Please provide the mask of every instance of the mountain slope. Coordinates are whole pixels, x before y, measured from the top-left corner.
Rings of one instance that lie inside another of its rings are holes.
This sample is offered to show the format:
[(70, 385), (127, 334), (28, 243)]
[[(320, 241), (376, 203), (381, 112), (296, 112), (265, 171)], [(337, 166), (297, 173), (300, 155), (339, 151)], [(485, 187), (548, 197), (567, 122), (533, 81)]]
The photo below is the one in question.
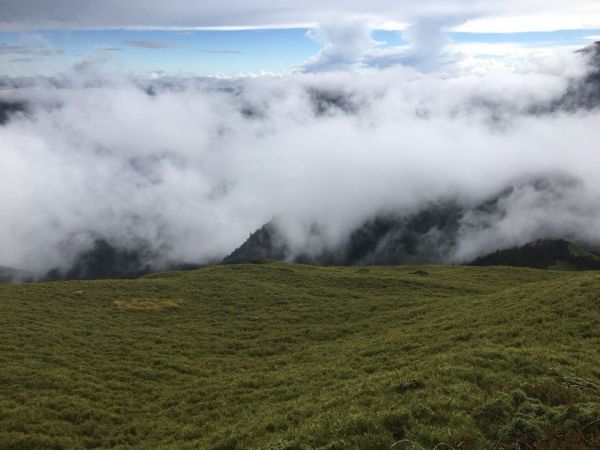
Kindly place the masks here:
[(592, 109), (600, 107), (600, 42), (596, 42), (585, 48), (579, 51), (589, 57), (590, 65), (590, 70), (582, 79), (573, 81), (565, 93), (560, 99), (556, 101), (554, 106), (571, 111), (575, 111), (581, 109)]
[(19, 113), (25, 113), (27, 110), (27, 104), (22, 102), (14, 101), (5, 101), (0, 98), (0, 126), (2, 126), (9, 122), (13, 116)]
[(21, 270), (0, 266), (0, 282), (47, 281), (82, 280), (104, 279), (135, 278), (150, 273), (157, 272), (161, 270), (190, 270), (200, 268), (201, 264), (175, 263), (157, 263), (158, 258), (147, 245), (139, 245), (126, 248), (110, 242), (105, 239), (96, 238), (90, 247), (80, 252), (66, 268), (55, 268), (40, 276)]
[(480, 266), (506, 266), (527, 267), (545, 269), (552, 268), (559, 269), (582, 270), (595, 270), (600, 269), (600, 256), (588, 251), (577, 245), (564, 240), (539, 240), (522, 246), (503, 250), (498, 250), (494, 253), (477, 258), (471, 265)]
[[(462, 211), (454, 202), (442, 202), (432, 204), (418, 212), (406, 214), (392, 213), (381, 214), (367, 220), (353, 231), (342, 245), (334, 248), (323, 247), (320, 252), (294, 251), (286, 239), (285, 235), (274, 220), (270, 222), (252, 234), (242, 245), (223, 260), (225, 264), (250, 262), (255, 259), (285, 260), (324, 265), (381, 265), (438, 263), (444, 260), (453, 245)], [(316, 223), (310, 233), (315, 234), (319, 232), (319, 227)]]
[(286, 255), (290, 252), (284, 238), (280, 234), (275, 222), (271, 222), (267, 223), (250, 235), (248, 239), (238, 248), (234, 250), (231, 254), (224, 258), (223, 263), (228, 264), (233, 264), (249, 262), (260, 259), (285, 260)]
[(0, 266), (0, 282), (16, 282), (31, 281), (35, 279), (34, 275), (24, 271), (6, 267)]
[[(442, 264), (456, 261), (455, 255), (460, 246), (461, 239), (492, 228), (507, 215), (511, 204), (520, 200), (525, 196), (539, 199), (535, 207), (551, 209), (553, 202), (560, 202), (573, 189), (577, 189), (577, 181), (562, 176), (546, 176), (517, 181), (496, 194), (475, 204), (453, 199), (442, 199), (436, 202), (431, 202), (411, 211), (383, 212), (367, 219), (336, 244), (327, 246), (322, 239), (316, 241), (321, 243), (321, 251), (308, 251), (302, 248), (294, 248), (286, 239), (285, 228), (279, 225), (277, 221), (271, 221), (249, 237), (241, 246), (224, 259), (224, 263), (242, 263), (261, 258), (324, 265), (387, 265), (410, 264)], [(550, 223), (539, 223), (533, 238), (562, 236)], [(310, 239), (319, 237), (320, 224), (315, 223), (306, 239), (306, 249), (311, 248)], [(595, 268), (588, 263), (581, 261), (582, 267)], [(546, 267), (552, 264), (538, 265), (532, 267)], [(523, 210), (521, 214), (527, 214), (530, 210)]]

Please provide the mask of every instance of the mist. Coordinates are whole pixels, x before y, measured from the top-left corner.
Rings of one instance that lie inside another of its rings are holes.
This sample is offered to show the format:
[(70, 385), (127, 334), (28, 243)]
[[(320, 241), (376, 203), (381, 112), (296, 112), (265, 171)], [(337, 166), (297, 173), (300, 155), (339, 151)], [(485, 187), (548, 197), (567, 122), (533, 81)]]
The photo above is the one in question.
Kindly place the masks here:
[[(592, 98), (580, 95), (597, 67), (597, 52), (558, 54), (542, 60), (530, 60), (519, 69), (480, 74), (459, 70), (422, 73), (404, 66), (381, 70), (294, 74), (289, 76), (230, 79), (161, 79), (153, 81), (109, 76), (83, 65), (55, 79), (3, 79), (0, 94), (0, 266), (22, 269), (41, 275), (54, 268), (67, 268), (99, 238), (127, 250), (144, 249), (144, 256), (156, 269), (178, 264), (216, 263), (245, 241), (249, 234), (274, 219), (293, 252), (316, 252), (342, 244), (359, 225), (381, 213), (411, 214), (437, 202), (451, 201), (463, 207), (456, 245), (438, 262), (464, 262), (489, 251), (543, 237), (563, 237), (600, 245), (599, 168), (600, 114)], [(475, 208), (504, 192), (492, 212)], [(310, 231), (319, 228), (318, 238)]]

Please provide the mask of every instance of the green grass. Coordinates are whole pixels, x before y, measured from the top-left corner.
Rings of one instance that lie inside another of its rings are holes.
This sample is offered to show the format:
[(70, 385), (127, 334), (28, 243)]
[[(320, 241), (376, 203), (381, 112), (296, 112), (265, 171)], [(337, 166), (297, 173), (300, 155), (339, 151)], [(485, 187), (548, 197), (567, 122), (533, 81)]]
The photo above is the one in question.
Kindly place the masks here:
[(270, 263), (264, 264), (212, 267), (196, 271), (153, 275), (136, 280), (0, 285), (0, 449), (120, 448), (169, 449), (389, 449), (393, 449), (600, 448), (600, 273), (547, 271), (496, 267), (444, 267), (326, 268)]
[(578, 257), (588, 257), (593, 259), (597, 261), (600, 260), (599, 256), (590, 252), (575, 244), (569, 242), (568, 247), (568, 251), (570, 255)]

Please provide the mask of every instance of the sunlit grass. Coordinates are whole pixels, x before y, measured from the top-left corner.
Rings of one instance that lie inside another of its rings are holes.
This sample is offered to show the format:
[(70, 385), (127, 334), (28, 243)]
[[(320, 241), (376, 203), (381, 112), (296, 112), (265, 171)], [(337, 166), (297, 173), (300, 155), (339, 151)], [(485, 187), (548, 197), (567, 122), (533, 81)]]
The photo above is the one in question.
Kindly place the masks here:
[(171, 310), (176, 308), (181, 304), (181, 300), (177, 299), (165, 299), (143, 298), (133, 298), (129, 299), (114, 299), (113, 304), (119, 309), (131, 311), (154, 310), (154, 311)]

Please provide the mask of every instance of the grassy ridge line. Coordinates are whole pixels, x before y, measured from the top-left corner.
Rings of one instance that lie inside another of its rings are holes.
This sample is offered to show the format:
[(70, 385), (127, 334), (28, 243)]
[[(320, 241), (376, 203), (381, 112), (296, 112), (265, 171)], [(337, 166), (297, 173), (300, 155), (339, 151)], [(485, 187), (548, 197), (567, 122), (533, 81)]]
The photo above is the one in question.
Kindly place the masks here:
[[(516, 268), (420, 267), (325, 268), (272, 263), (261, 265), (217, 266), (191, 272), (156, 274), (135, 280), (67, 282), (26, 285), (0, 285), (0, 448), (288, 448), (387, 448), (401, 440), (395, 448), (432, 447), (442, 442), (461, 448), (507, 447), (525, 439), (565, 448), (568, 439), (577, 449), (592, 445), (595, 429), (592, 423), (598, 400), (600, 333), (596, 331), (600, 278), (597, 272), (558, 272)], [(124, 310), (122, 301), (145, 302), (155, 304), (149, 310)], [(176, 299), (178, 307), (163, 311), (155, 305)], [(566, 427), (563, 415), (570, 408), (578, 414)]]

